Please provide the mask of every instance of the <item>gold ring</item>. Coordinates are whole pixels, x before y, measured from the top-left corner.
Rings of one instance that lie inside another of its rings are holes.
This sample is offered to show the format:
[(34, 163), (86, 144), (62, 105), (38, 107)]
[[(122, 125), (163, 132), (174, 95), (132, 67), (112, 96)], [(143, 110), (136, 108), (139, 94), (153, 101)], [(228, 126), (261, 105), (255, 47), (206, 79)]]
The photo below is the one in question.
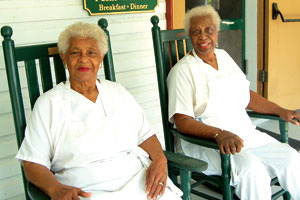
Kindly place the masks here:
[(161, 182), (157, 183), (162, 186), (163, 186), (165, 185)]

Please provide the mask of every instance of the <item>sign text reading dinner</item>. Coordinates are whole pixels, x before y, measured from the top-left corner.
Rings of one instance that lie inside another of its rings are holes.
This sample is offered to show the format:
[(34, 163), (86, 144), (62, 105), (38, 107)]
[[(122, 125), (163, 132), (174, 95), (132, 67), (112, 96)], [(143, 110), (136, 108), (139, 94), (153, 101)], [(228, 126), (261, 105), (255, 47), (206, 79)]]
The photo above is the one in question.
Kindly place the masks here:
[(115, 4), (108, 6), (102, 5), (104, 4), (99, 4), (99, 11), (107, 11), (120, 10), (124, 10), (128, 9), (133, 10), (138, 10), (147, 9), (148, 7), (149, 6), (145, 4), (143, 5), (136, 4), (134, 3), (130, 3), (130, 5), (123, 5)]

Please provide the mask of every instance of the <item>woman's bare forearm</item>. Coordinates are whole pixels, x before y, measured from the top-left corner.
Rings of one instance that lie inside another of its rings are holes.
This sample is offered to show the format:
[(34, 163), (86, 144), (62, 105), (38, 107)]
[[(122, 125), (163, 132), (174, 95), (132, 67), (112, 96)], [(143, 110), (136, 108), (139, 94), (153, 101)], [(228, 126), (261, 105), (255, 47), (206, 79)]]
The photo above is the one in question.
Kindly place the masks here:
[(222, 130), (216, 127), (210, 126), (198, 121), (191, 117), (186, 115), (180, 114), (175, 114), (174, 117), (174, 121), (178, 131), (182, 132), (182, 133), (207, 139), (215, 139), (216, 135), (222, 134)]
[(267, 114), (273, 114), (280, 115), (280, 112), (282, 112), (283, 108), (272, 102), (263, 97), (256, 93), (250, 90), (250, 101), (247, 107), (247, 108), (256, 112)]
[(154, 135), (150, 137), (141, 144), (139, 146), (148, 153), (151, 159), (151, 160), (162, 159), (165, 161), (166, 161), (166, 158), (163, 152), (162, 147), (159, 141), (156, 136), (157, 135)]
[(24, 169), (27, 180), (32, 183), (40, 189), (49, 196), (51, 196), (51, 192), (53, 191), (56, 186), (61, 185), (58, 181), (55, 176), (49, 169), (42, 165), (36, 163), (25, 161), (24, 160), (23, 165)]

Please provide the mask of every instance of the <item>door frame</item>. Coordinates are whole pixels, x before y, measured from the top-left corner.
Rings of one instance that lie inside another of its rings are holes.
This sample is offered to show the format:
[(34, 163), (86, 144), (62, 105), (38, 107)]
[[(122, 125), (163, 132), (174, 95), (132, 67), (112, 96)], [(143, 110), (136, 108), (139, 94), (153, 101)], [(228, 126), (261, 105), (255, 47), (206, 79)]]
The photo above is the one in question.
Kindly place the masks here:
[(264, 71), (265, 61), (265, 16), (265, 0), (257, 0), (257, 93), (261, 95), (261, 96), (265, 96), (264, 89), (264, 83), (259, 80), (259, 73), (260, 71)]

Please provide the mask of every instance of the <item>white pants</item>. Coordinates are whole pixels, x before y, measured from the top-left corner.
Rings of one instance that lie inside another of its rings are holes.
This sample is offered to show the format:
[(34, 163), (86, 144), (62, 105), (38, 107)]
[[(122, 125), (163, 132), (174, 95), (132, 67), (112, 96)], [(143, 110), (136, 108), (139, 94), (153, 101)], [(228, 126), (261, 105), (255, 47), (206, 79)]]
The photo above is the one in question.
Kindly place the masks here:
[[(251, 149), (244, 150), (232, 156), (234, 162), (237, 180), (235, 180), (236, 186), (236, 195), (242, 200), (271, 200), (271, 189), (270, 184), (271, 178), (277, 176), (281, 187), (288, 191), (294, 200), (300, 200), (300, 154), (288, 145), (275, 141), (275, 142)], [(193, 151), (189, 152), (190, 156), (204, 160), (208, 163), (209, 169), (203, 173), (214, 175), (221, 175), (222, 172), (221, 167), (221, 159), (218, 151), (212, 149), (208, 150), (207, 148), (202, 156), (196, 152), (197, 148), (194, 147)]]
[(275, 142), (277, 143), (272, 143), (256, 148), (246, 150), (233, 156), (233, 158), (238, 175), (238, 180), (236, 188), (236, 194), (243, 200), (266, 200), (271, 199), (271, 190), (270, 186), (271, 177), (277, 176), (281, 187), (288, 191), (290, 193), (294, 200), (300, 200), (300, 154), (290, 147), (289, 145)]

